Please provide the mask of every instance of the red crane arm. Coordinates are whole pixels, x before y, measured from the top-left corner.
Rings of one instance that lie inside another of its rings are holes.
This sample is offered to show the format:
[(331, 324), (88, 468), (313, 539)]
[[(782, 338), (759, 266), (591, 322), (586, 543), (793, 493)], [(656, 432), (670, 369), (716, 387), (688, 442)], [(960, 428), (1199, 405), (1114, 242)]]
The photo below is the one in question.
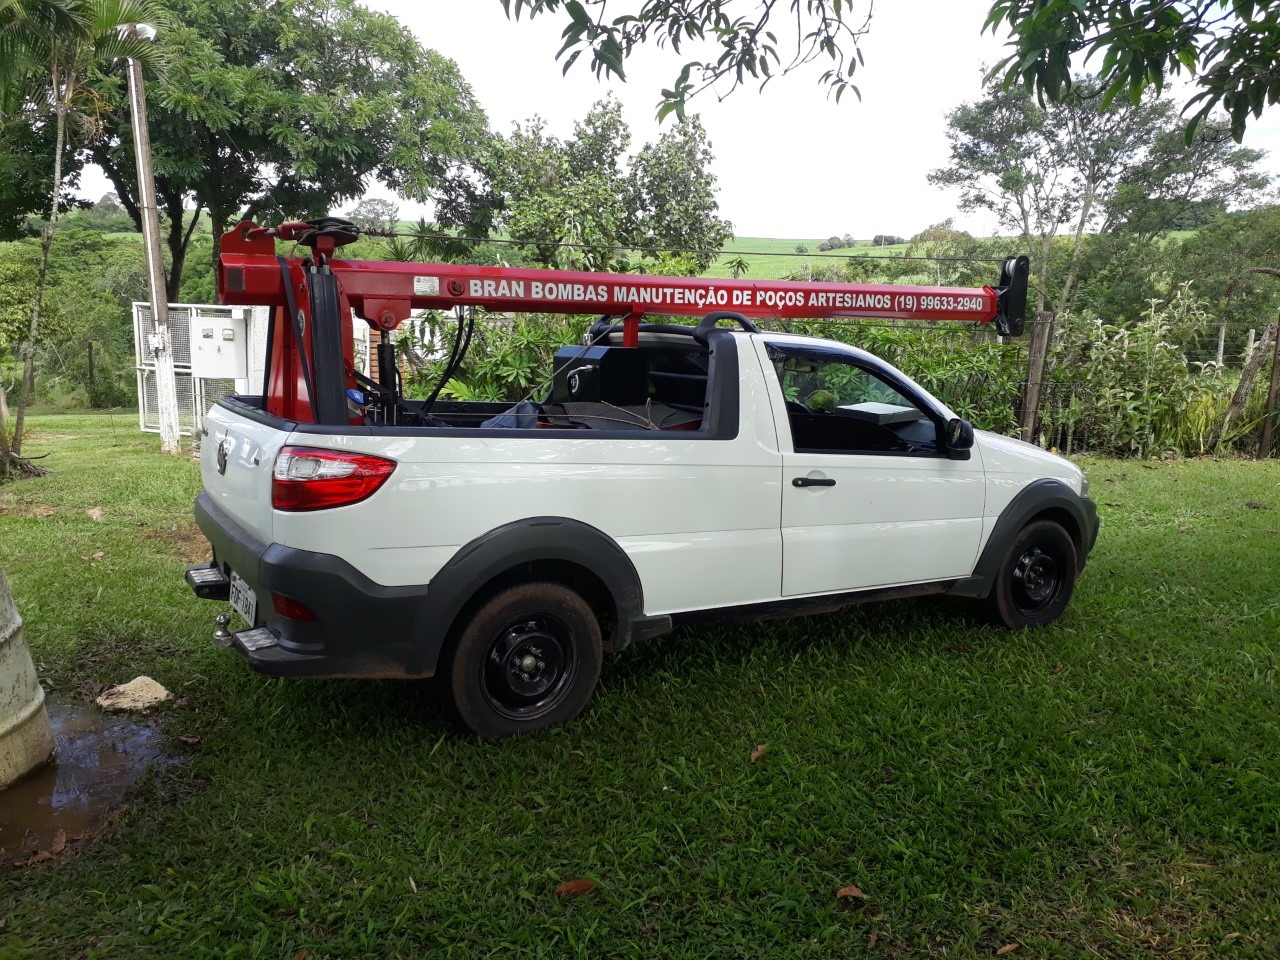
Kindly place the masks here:
[[(353, 366), (352, 313), (380, 331), (378, 388), (393, 415), (400, 409), (394, 347), (387, 335), (417, 310), (475, 306), (501, 311), (607, 315), (624, 318), (623, 347), (638, 346), (641, 317), (652, 314), (703, 317), (722, 311), (742, 318), (817, 319), (849, 317), (994, 323), (1002, 334), (1021, 333), (1026, 304), (1028, 264), (1026, 256), (1005, 260), (999, 287), (965, 288), (691, 278), (459, 265), (335, 259), (336, 248), (357, 238), (358, 232), (346, 221), (325, 220), (308, 223), (288, 223), (267, 230), (246, 221), (223, 235), (217, 273), (219, 301), (231, 305), (265, 305), (276, 309), (269, 327), (264, 391), (266, 412), (297, 421), (336, 424), (351, 421), (347, 391), (371, 384)], [(312, 258), (278, 257), (275, 239), (296, 240), (313, 250)]]
[[(933, 287), (897, 285), (674, 277), (463, 265), (329, 259), (329, 265), (350, 308), (376, 329), (393, 330), (415, 310), (476, 306), (499, 311), (579, 314), (704, 316), (715, 311), (731, 311), (749, 318), (783, 319), (869, 318), (990, 323), (1000, 317), (1020, 333), (1022, 309), (1012, 310), (1004, 289)], [(247, 222), (224, 234), (217, 278), (219, 297), (225, 304), (284, 305), (284, 288), (273, 236)], [(287, 237), (287, 227), (303, 226), (286, 224), (274, 234)], [(1016, 272), (1009, 262), (1005, 273)]]

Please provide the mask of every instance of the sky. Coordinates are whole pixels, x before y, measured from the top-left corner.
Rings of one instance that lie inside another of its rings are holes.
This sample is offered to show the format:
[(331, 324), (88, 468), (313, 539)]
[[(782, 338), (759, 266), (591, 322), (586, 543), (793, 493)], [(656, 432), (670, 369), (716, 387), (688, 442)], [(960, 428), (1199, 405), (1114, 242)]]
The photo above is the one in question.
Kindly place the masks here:
[[(862, 240), (883, 233), (908, 237), (949, 217), (975, 234), (989, 235), (997, 230), (992, 215), (960, 213), (955, 192), (929, 186), (927, 173), (947, 163), (946, 114), (960, 104), (980, 97), (982, 69), (1002, 59), (1002, 39), (980, 32), (991, 0), (880, 0), (875, 6), (870, 35), (861, 43), (865, 62), (854, 75), (862, 101), (847, 95), (837, 105), (817, 81), (821, 69), (812, 66), (773, 81), (761, 92), (746, 84), (722, 100), (706, 90), (688, 108), (701, 115), (715, 153), (721, 215), (733, 222), (737, 236), (816, 238), (849, 233)], [(540, 114), (552, 134), (566, 138), (593, 103), (613, 91), (633, 132), (633, 151), (662, 133), (655, 115), (660, 90), (671, 85), (685, 59), (653, 45), (637, 53), (627, 62), (628, 82), (596, 80), (584, 56), (564, 77), (556, 60), (563, 13), (515, 23), (508, 20), (499, 0), (366, 0), (366, 6), (393, 14), (426, 45), (456, 61), (497, 133)], [(1280, 108), (1252, 124), (1244, 144), (1269, 151), (1263, 167), (1280, 176)], [(106, 180), (86, 174), (82, 194), (95, 198), (111, 189)], [(401, 200), (401, 217), (429, 215), (428, 209)], [(370, 196), (390, 196), (370, 183)], [(862, 12), (868, 0), (854, 0), (854, 10)], [(638, 5), (614, 0), (619, 11)]]

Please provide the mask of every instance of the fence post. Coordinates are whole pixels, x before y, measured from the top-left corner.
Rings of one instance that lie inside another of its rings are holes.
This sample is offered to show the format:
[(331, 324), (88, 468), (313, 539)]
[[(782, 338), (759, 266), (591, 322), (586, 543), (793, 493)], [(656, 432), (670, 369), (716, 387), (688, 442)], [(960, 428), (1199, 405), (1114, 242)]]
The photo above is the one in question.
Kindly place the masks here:
[(1050, 334), (1054, 313), (1050, 311), (1040, 311), (1031, 326), (1031, 335), (1028, 347), (1028, 362), (1027, 381), (1025, 386), (1021, 425), (1022, 439), (1033, 443), (1040, 400)]
[(1277, 408), (1280, 401), (1280, 325), (1273, 339), (1273, 356), (1267, 400), (1265, 408), (1263, 430), (1258, 454), (1259, 459), (1271, 457), (1274, 424), (1280, 412)]
[(1227, 439), (1231, 424), (1245, 408), (1255, 380), (1260, 371), (1265, 353), (1271, 345), (1272, 340), (1280, 336), (1280, 323), (1274, 323), (1264, 329), (1259, 345), (1247, 359), (1242, 369), (1240, 381), (1224, 416), (1223, 421), (1210, 437), (1210, 446), (1214, 448)]

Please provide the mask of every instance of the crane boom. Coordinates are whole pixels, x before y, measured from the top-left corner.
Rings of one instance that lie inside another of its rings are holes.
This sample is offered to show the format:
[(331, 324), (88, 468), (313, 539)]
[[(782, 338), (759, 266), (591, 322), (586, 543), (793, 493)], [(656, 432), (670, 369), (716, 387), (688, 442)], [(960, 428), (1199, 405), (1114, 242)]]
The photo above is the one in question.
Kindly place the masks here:
[[(646, 316), (706, 317), (723, 311), (745, 318), (786, 320), (856, 318), (993, 323), (1002, 335), (1020, 335), (1025, 317), (1029, 265), (1026, 256), (1005, 259), (997, 285), (976, 288), (662, 276), (465, 265), (339, 259), (333, 256), (337, 248), (358, 238), (358, 230), (346, 221), (327, 219), (265, 228), (245, 221), (223, 235), (217, 271), (218, 299), (227, 305), (266, 305), (277, 309), (268, 341), (267, 405), (280, 415), (321, 422), (338, 422), (345, 413), (344, 391), (350, 382), (352, 313), (386, 335), (417, 311), (477, 307), (493, 311), (607, 315), (624, 319), (624, 345), (634, 346), (641, 319)], [(276, 239), (297, 241), (313, 251), (307, 259), (277, 256)], [(391, 347), (385, 336), (381, 349), (390, 357)]]

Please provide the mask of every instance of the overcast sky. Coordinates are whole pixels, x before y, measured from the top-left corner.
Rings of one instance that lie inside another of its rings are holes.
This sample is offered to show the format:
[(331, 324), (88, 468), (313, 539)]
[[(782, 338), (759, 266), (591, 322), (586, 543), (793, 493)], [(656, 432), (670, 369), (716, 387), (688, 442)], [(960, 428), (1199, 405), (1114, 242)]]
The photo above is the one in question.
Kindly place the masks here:
[[(816, 82), (820, 71), (811, 67), (772, 82), (762, 93), (746, 85), (720, 103), (710, 90), (691, 103), (707, 127), (715, 155), (721, 213), (734, 223), (736, 235), (810, 238), (849, 233), (864, 240), (880, 232), (908, 236), (951, 215), (973, 233), (991, 233), (995, 225), (990, 216), (960, 214), (954, 194), (930, 187), (925, 175), (947, 161), (945, 114), (959, 104), (979, 97), (982, 68), (1001, 59), (1001, 40), (980, 32), (991, 0), (880, 0), (863, 51), (866, 64), (855, 74), (862, 102), (847, 95), (838, 106)], [(456, 60), (497, 132), (508, 133), (513, 123), (541, 114), (553, 134), (567, 137), (592, 104), (613, 89), (633, 133), (633, 150), (661, 133), (654, 116), (660, 89), (670, 86), (684, 60), (667, 50), (647, 48), (628, 61), (628, 83), (596, 81), (584, 56), (563, 78), (555, 56), (563, 23), (558, 15), (517, 23), (508, 21), (498, 0), (367, 0), (367, 6), (391, 13), (412, 30), (422, 43)], [(1274, 110), (1249, 131), (1245, 144), (1268, 150), (1267, 169), (1280, 174), (1280, 110)], [(95, 198), (111, 188), (86, 176), (84, 194)], [(402, 217), (417, 216), (421, 209), (402, 201)], [(371, 184), (371, 195), (386, 195)]]

